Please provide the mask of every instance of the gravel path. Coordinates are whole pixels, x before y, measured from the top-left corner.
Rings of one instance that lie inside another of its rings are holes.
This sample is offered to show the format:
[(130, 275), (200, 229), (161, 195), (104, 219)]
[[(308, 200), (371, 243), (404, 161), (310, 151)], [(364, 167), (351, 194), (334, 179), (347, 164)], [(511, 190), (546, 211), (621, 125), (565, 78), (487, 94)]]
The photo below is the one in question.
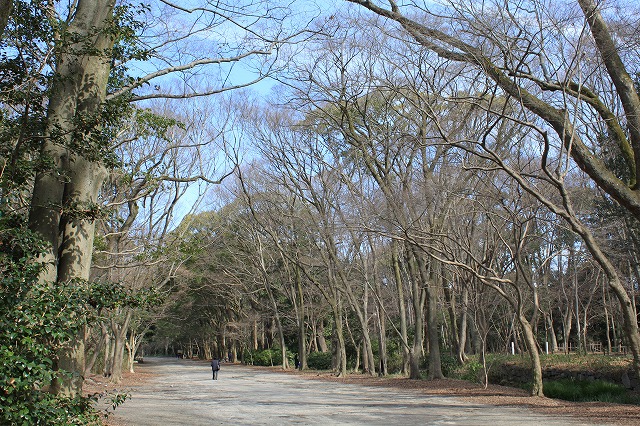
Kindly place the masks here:
[(110, 417), (115, 424), (138, 426), (175, 425), (208, 425), (223, 424), (246, 425), (287, 425), (291, 424), (354, 425), (490, 425), (494, 426), (519, 425), (571, 425), (586, 424), (569, 417), (553, 417), (520, 408), (498, 407), (476, 404), (447, 396), (426, 396), (410, 389), (387, 389), (331, 382), (305, 380), (297, 376), (241, 366), (223, 364), (217, 381), (212, 380), (210, 368), (203, 362), (165, 358), (155, 358), (145, 362), (145, 369), (153, 374), (153, 378), (131, 391), (131, 398)]

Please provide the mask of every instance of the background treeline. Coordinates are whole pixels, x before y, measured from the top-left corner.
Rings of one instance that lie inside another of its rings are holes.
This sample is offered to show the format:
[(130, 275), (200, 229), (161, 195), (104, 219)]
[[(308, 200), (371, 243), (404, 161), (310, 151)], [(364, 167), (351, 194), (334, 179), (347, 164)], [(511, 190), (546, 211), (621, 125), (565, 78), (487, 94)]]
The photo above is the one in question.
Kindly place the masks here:
[[(360, 19), (361, 15), (345, 15), (333, 28), (331, 39), (316, 40), (307, 56), (290, 58), (286, 83), (268, 105), (247, 98), (236, 103), (237, 135), (251, 147), (253, 162), (240, 166), (215, 197), (223, 206), (209, 213), (187, 217), (179, 229), (195, 241), (206, 241), (206, 251), (184, 263), (188, 274), (180, 278), (190, 295), (175, 313), (180, 320), (158, 326), (158, 334), (170, 329), (161, 353), (179, 348), (190, 354), (256, 361), (255, 351), (272, 349), (267, 362), (287, 366), (295, 358), (306, 369), (310, 353), (331, 353), (332, 368), (342, 375), (350, 368), (378, 374), (401, 372), (417, 379), (424, 368), (429, 378), (443, 377), (443, 357), (453, 357), (463, 364), (469, 354), (513, 351), (531, 356), (533, 394), (542, 394), (541, 352), (635, 353), (637, 332), (638, 228), (632, 209), (618, 206), (599, 179), (606, 174), (630, 185), (630, 169), (622, 162), (626, 137), (612, 132), (627, 125), (611, 123), (596, 90), (611, 76), (602, 62), (579, 62), (586, 48), (597, 59), (598, 50), (583, 33), (567, 36), (565, 27), (519, 22), (529, 11), (492, 18), (533, 33), (537, 31), (571, 38), (571, 54), (552, 43), (534, 46), (507, 32), (501, 36), (524, 45), (504, 51), (493, 34), (477, 33), (478, 17), (461, 14), (451, 19), (493, 47), (485, 52), (416, 21), (409, 23), (395, 10), (372, 10), (402, 22), (415, 39), (403, 39), (387, 32), (388, 21)], [(545, 57), (569, 54), (554, 65), (553, 74), (567, 79), (553, 84)], [(579, 84), (590, 87), (589, 98), (566, 73), (590, 70)], [(428, 36), (455, 47), (432, 46), (422, 38)], [(557, 123), (558, 104), (567, 107), (565, 121)], [(176, 339), (180, 324), (188, 324), (189, 332)], [(531, 56), (526, 73), (518, 68)], [(597, 154), (600, 162), (586, 165)]]

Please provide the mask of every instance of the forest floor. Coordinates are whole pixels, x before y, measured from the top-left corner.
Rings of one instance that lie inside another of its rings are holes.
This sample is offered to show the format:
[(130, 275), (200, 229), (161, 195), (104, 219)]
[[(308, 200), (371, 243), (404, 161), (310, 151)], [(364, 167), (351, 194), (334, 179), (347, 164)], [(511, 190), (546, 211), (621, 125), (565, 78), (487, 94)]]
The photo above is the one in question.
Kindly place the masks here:
[[(640, 406), (594, 402), (582, 403), (528, 396), (525, 390), (506, 386), (490, 385), (486, 389), (480, 385), (465, 381), (452, 379), (434, 380), (411, 380), (401, 377), (379, 377), (360, 374), (351, 374), (340, 378), (328, 372), (322, 371), (311, 371), (283, 370), (278, 367), (250, 367), (257, 369), (289, 374), (305, 380), (317, 380), (370, 387), (397, 389), (411, 389), (426, 395), (453, 397), (475, 404), (489, 405), (499, 407), (524, 408), (540, 414), (555, 416), (570, 416), (581, 422), (593, 424), (636, 425), (640, 423)], [(136, 373), (125, 373), (122, 382), (116, 385), (109, 383), (100, 376), (89, 377), (85, 385), (85, 392), (89, 394), (94, 393), (121, 391), (133, 393), (149, 384), (154, 378), (153, 370), (145, 368), (145, 364), (136, 365)], [(105, 424), (111, 426), (118, 426), (127, 423), (119, 423), (116, 416), (110, 418)]]
[(482, 385), (463, 380), (449, 379), (427, 380), (412, 380), (402, 377), (377, 377), (361, 374), (350, 374), (342, 379), (326, 372), (302, 372), (289, 370), (285, 373), (300, 375), (307, 379), (332, 381), (362, 385), (403, 389), (416, 389), (427, 395), (435, 395), (452, 396), (478, 404), (509, 407), (524, 407), (539, 413), (559, 416), (567, 415), (591, 424), (599, 424), (603, 423), (627, 426), (640, 424), (640, 406), (597, 402), (574, 402), (542, 397), (531, 397), (526, 390), (518, 388), (491, 384), (485, 389)]

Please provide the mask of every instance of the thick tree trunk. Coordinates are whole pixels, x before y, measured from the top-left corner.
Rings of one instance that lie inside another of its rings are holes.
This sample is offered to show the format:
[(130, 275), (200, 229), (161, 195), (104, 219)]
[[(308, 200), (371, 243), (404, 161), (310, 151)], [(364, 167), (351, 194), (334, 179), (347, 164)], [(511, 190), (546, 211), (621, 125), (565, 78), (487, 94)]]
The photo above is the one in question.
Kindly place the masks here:
[(127, 333), (129, 329), (129, 325), (132, 315), (132, 311), (128, 309), (123, 320), (122, 324), (118, 324), (115, 320), (112, 320), (112, 330), (114, 338), (113, 343), (113, 355), (112, 360), (110, 382), (115, 383), (120, 383), (122, 376), (124, 355)]
[(419, 284), (419, 279), (415, 271), (415, 267), (410, 257), (410, 250), (407, 250), (406, 254), (412, 287), (412, 296), (414, 327), (414, 334), (413, 343), (409, 352), (409, 375), (410, 379), (420, 379), (420, 373), (419, 366), (420, 358), (423, 353), (424, 327), (424, 308), (426, 297), (426, 293)]
[(13, 6), (13, 0), (0, 0), (0, 41), (3, 37), (3, 34), (8, 21), (8, 19), (11, 14)]
[[(96, 342), (93, 348), (93, 352), (90, 359), (86, 362), (85, 366), (85, 370), (84, 377), (88, 376), (92, 371), (99, 356), (103, 351), (106, 341), (103, 335), (102, 329), (100, 329), (100, 335), (96, 338)], [(95, 328), (93, 332), (95, 333)]]
[(433, 287), (433, 282), (435, 279), (435, 267), (431, 264), (426, 264), (418, 251), (416, 247), (412, 247), (414, 256), (417, 262), (419, 274), (426, 297), (427, 317), (427, 335), (429, 346), (429, 366), (428, 379), (435, 379), (444, 378), (441, 367), (441, 360), (439, 339), (437, 321), (437, 295)]
[[(35, 180), (29, 218), (30, 229), (40, 233), (48, 244), (48, 250), (41, 260), (48, 265), (41, 277), (43, 281), (53, 283), (66, 283), (73, 279), (88, 280), (94, 231), (95, 203), (104, 175), (104, 168), (100, 165), (71, 152), (67, 147), (71, 142), (78, 146), (90, 146), (91, 135), (100, 126), (99, 109), (106, 96), (106, 87), (111, 64), (110, 49), (113, 43), (112, 32), (107, 30), (116, 0), (82, 0), (77, 3), (77, 8), (68, 28), (72, 44), (66, 47), (58, 46), (57, 66), (48, 107), (46, 135), (41, 153), (52, 160), (55, 168), (38, 173)], [(57, 367), (70, 373), (56, 378), (51, 388), (55, 393), (70, 396), (81, 395), (84, 370), (84, 336), (81, 332), (68, 346), (59, 353)], [(85, 130), (75, 128), (78, 119), (89, 123), (94, 120)]]

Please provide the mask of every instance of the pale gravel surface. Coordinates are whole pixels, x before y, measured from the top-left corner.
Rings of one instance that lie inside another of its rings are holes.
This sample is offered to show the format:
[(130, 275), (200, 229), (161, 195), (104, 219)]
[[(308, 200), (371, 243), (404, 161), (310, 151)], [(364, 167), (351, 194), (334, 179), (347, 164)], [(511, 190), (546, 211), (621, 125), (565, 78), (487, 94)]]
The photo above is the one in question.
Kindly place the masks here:
[[(213, 381), (208, 363), (168, 358), (155, 358), (138, 367), (139, 374), (127, 376), (124, 385), (131, 395), (131, 399), (110, 416), (108, 424), (114, 426), (238, 424), (243, 425), (297, 424), (388, 425), (442, 424), (453, 425), (562, 425), (595, 424), (640, 424), (639, 411), (628, 410), (589, 416), (589, 405), (572, 404), (541, 398), (527, 398), (518, 390), (496, 386), (486, 390), (466, 382), (445, 380), (437, 382), (413, 381), (406, 379), (376, 378), (353, 374), (347, 378), (336, 378), (324, 373), (300, 373), (225, 364), (220, 373), (220, 380)], [(577, 413), (588, 417), (569, 417), (572, 408), (578, 406)], [(95, 383), (88, 388), (102, 389), (103, 384)]]

